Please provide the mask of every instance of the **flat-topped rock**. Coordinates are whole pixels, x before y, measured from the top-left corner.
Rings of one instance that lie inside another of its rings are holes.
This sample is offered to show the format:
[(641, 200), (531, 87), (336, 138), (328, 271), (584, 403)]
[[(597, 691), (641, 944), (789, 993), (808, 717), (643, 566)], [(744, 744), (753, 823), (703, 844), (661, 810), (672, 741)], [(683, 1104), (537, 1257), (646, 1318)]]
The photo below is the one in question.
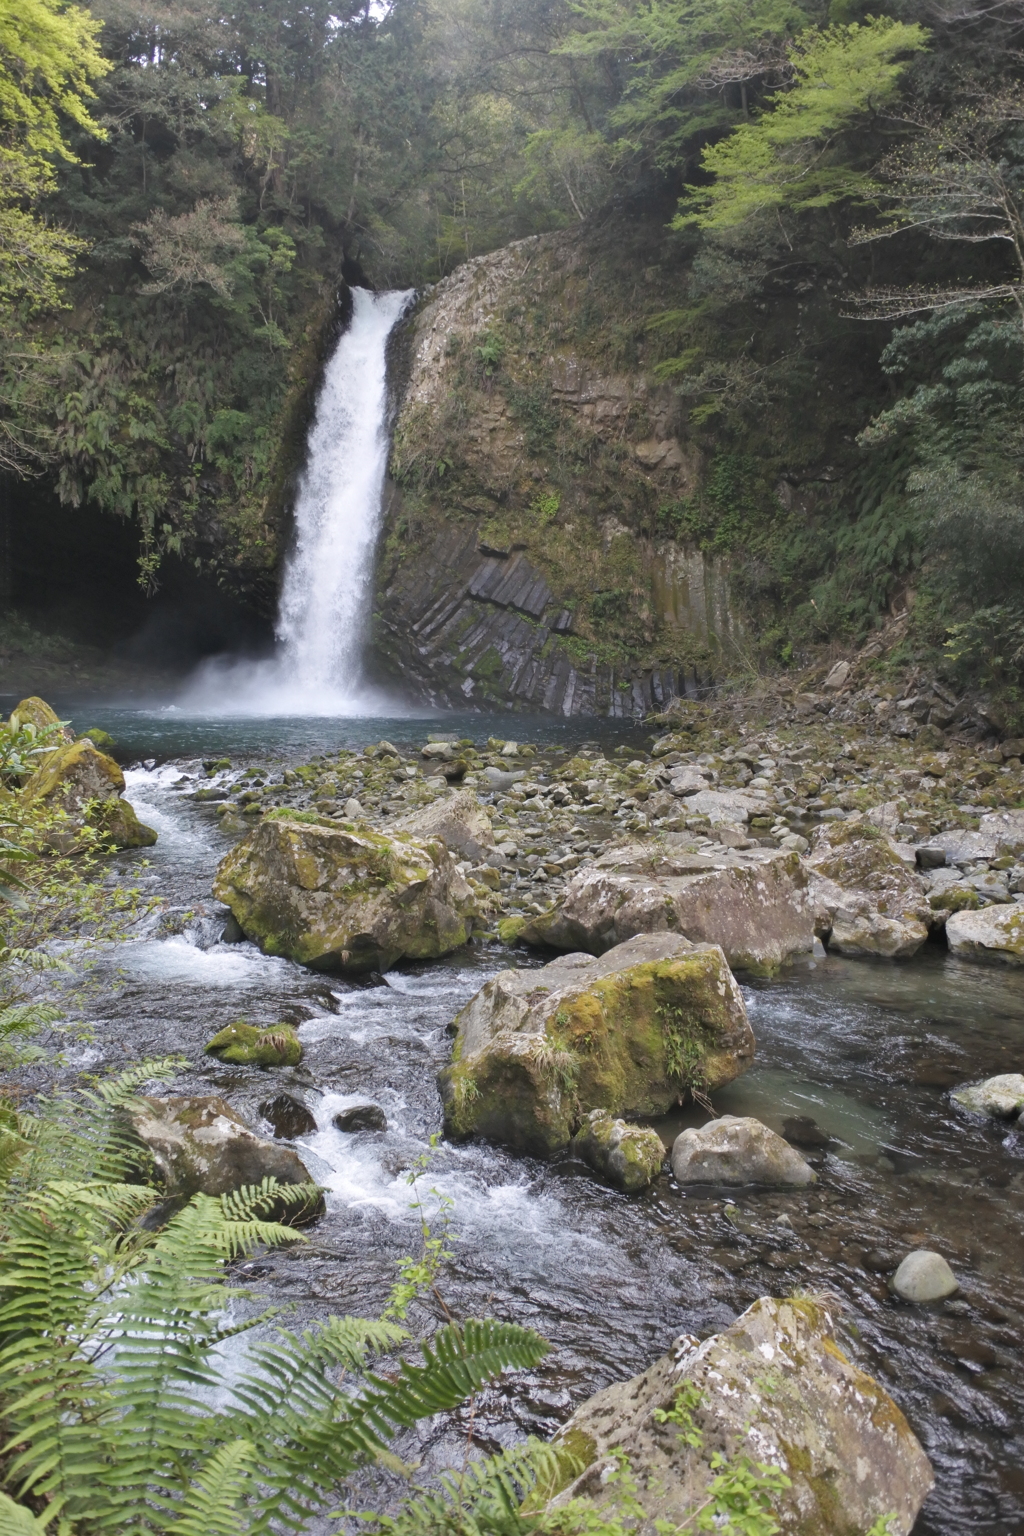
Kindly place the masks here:
[[(613, 1507), (618, 1485), (603, 1475), (620, 1455), (627, 1459), (643, 1517), (638, 1532), (696, 1530), (697, 1513), (714, 1514), (707, 1507), (723, 1456), (731, 1467), (745, 1460), (782, 1473), (781, 1486), (771, 1492), (770, 1507), (781, 1536), (860, 1536), (884, 1526), (894, 1536), (908, 1536), (934, 1480), (930, 1464), (899, 1407), (877, 1382), (849, 1361), (836, 1343), (834, 1321), (823, 1299), (804, 1296), (788, 1299), (761, 1297), (728, 1328), (703, 1342), (686, 1335), (642, 1374), (604, 1389), (582, 1403), (553, 1439), (553, 1448), (566, 1450), (566, 1485), (547, 1506), (552, 1513), (572, 1498)], [(582, 1460), (586, 1467), (569, 1482)]]
[(597, 955), (639, 933), (677, 932), (695, 942), (719, 944), (732, 967), (762, 974), (771, 973), (796, 956), (812, 951), (814, 938), (814, 912), (808, 896), (808, 878), (796, 851), (759, 849), (742, 850), (724, 849), (714, 854), (693, 854), (654, 842), (613, 850), (575, 872), (559, 907), (530, 921), (521, 934), (525, 942), (565, 950), (584, 950)]
[[(293, 1149), (262, 1138), (252, 1131), (224, 1099), (218, 1096), (178, 1097), (142, 1098), (130, 1113), (133, 1129), (152, 1157), (158, 1175), (169, 1197), (183, 1201), (197, 1193), (216, 1196), (259, 1184), (268, 1176), (281, 1185), (313, 1185), (309, 1172)], [(323, 1208), (322, 1197), (313, 1189), (303, 1203), (273, 1202), (274, 1217), (296, 1225), (313, 1219)]]
[(751, 1064), (755, 1045), (741, 994), (719, 946), (695, 945), (676, 933), (640, 935), (596, 958), (580, 953), (565, 955), (539, 970), (503, 971), (486, 983), (456, 1018), (452, 1064), (439, 1075), (447, 1131), (454, 1136), (481, 1135), (523, 1151), (552, 1152), (567, 1145), (584, 1116), (593, 1108), (629, 1118), (658, 1116), (688, 1097), (692, 1088), (704, 1093), (732, 1080)]
[(385, 970), (401, 958), (436, 959), (465, 944), (471, 931), (475, 906), (470, 888), (458, 872), (453, 857), (439, 839), (417, 839), (407, 833), (388, 836), (357, 823), (343, 823), (313, 816), (269, 815), (220, 863), (213, 893), (230, 908), (244, 935), (258, 943), (261, 949), (324, 970), (350, 971)]

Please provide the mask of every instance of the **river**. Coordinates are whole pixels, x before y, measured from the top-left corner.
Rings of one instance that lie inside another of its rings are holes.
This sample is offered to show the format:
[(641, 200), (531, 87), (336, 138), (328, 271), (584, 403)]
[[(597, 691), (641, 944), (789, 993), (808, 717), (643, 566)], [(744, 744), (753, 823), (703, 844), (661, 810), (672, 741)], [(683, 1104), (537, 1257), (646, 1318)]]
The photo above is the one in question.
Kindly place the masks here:
[[(820, 1182), (805, 1192), (684, 1192), (665, 1175), (642, 1197), (619, 1195), (568, 1156), (549, 1162), (514, 1157), (488, 1144), (441, 1145), (422, 1183), (450, 1199), (454, 1257), (439, 1288), (454, 1315), (490, 1313), (537, 1327), (555, 1347), (540, 1369), (510, 1377), (475, 1404), (471, 1436), (484, 1448), (510, 1443), (525, 1433), (549, 1434), (591, 1391), (647, 1366), (679, 1332), (714, 1332), (760, 1294), (825, 1289), (842, 1298), (845, 1346), (902, 1406), (935, 1466), (937, 1485), (915, 1528), (918, 1536), (1022, 1536), (1024, 1517), (1024, 1132), (965, 1120), (947, 1098), (952, 1084), (1023, 1067), (1024, 976), (954, 963), (939, 947), (908, 964), (826, 958), (743, 988), (759, 1048), (755, 1067), (715, 1099), (720, 1112), (754, 1113), (779, 1132), (787, 1116), (811, 1116), (831, 1140), (816, 1158)], [(290, 760), (382, 738), (419, 743), (430, 726), (422, 719), (248, 720), (94, 708), (72, 714), (76, 726), (103, 725), (132, 759), (127, 795), (160, 836), (154, 849), (118, 856), (119, 877), (143, 884), (167, 903), (160, 924), (103, 956), (89, 1006), (94, 1041), (71, 1052), (74, 1063), (94, 1071), (176, 1051), (190, 1058), (175, 1091), (221, 1093), (257, 1124), (260, 1104), (284, 1086), (306, 1091), (319, 1125), (297, 1148), (327, 1192), (327, 1212), (303, 1244), (245, 1266), (245, 1274), (270, 1300), (290, 1306), (289, 1326), (333, 1312), (371, 1312), (383, 1304), (398, 1260), (420, 1241), (406, 1173), (442, 1123), (435, 1074), (451, 1050), (445, 1025), (497, 968), (542, 962), (485, 941), (442, 963), (406, 965), (365, 985), (317, 974), (220, 939), (224, 913), (209, 896), (214, 868), (231, 843), (209, 805), (196, 804), (176, 781), (203, 756), (227, 753), (238, 766), (270, 756)], [(260, 1023), (296, 1023), (306, 1052), (301, 1067), (263, 1072), (217, 1064), (201, 1052), (211, 1033), (239, 1016)], [(930, 1246), (945, 1254), (963, 1283), (960, 1296), (935, 1308), (911, 1308), (890, 1298), (886, 1278), (904, 1252)], [(461, 1458), (470, 1424), (464, 1412), (426, 1426), (415, 1447), (429, 1470)], [(592, 722), (517, 719), (517, 735), (567, 744), (610, 731)], [(385, 1109), (388, 1131), (343, 1134), (331, 1126), (339, 1108), (369, 1098)], [(444, 717), (443, 725), (483, 739), (487, 721)], [(667, 1141), (688, 1120), (661, 1124)]]

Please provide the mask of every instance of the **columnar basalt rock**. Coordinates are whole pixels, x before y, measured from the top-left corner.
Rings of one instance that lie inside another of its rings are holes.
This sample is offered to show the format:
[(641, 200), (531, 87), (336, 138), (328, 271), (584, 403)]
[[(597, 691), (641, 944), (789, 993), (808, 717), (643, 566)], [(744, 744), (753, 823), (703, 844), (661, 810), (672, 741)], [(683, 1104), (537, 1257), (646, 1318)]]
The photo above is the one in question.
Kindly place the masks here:
[(732, 1080), (751, 1064), (755, 1045), (740, 992), (718, 945), (694, 945), (677, 934), (640, 935), (597, 959), (585, 954), (570, 954), (537, 971), (502, 971), (480, 990), (454, 1021), (455, 1041), (452, 1064), (439, 1075), (447, 1130), (454, 1136), (481, 1135), (523, 1151), (547, 1153), (564, 1147), (592, 1108), (631, 1118), (660, 1115), (696, 1091), (710, 1091)]

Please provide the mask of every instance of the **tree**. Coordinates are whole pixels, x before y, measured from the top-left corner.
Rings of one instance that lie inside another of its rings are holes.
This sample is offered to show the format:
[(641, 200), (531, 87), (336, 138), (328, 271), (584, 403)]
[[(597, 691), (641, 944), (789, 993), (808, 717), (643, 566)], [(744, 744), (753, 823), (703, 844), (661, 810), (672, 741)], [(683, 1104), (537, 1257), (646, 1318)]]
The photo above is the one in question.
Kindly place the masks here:
[(856, 168), (837, 142), (843, 132), (865, 117), (878, 113), (894, 96), (910, 55), (927, 47), (925, 29), (883, 17), (805, 35), (789, 47), (794, 82), (767, 99), (763, 112), (702, 152), (702, 169), (715, 178), (710, 187), (691, 190), (674, 223), (677, 229), (692, 224), (713, 232), (734, 229), (755, 215), (788, 206), (798, 211), (825, 207), (841, 199), (864, 198), (876, 190), (870, 175)]

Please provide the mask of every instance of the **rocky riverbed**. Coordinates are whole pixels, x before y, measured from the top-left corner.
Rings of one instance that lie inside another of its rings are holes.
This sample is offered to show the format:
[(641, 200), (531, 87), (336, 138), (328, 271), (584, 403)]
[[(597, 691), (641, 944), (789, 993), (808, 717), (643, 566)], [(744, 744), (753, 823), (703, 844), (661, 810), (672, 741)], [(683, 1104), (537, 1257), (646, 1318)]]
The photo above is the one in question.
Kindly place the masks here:
[[(714, 880), (766, 858), (787, 868), (808, 928), (786, 964), (737, 971), (758, 1052), (752, 1068), (713, 1096), (718, 1114), (755, 1118), (789, 1144), (816, 1176), (805, 1187), (717, 1190), (661, 1173), (646, 1194), (623, 1196), (587, 1168), (574, 1147), (547, 1159), (512, 1155), (486, 1140), (444, 1143), (430, 1180), (455, 1200), (458, 1262), (442, 1287), (447, 1306), (530, 1320), (555, 1342), (555, 1355), (527, 1380), (510, 1380), (476, 1405), (472, 1434), (481, 1445), (506, 1443), (527, 1428), (547, 1435), (592, 1391), (647, 1368), (677, 1335), (719, 1333), (757, 1296), (823, 1289), (839, 1298), (842, 1347), (893, 1395), (927, 1450), (938, 1478), (916, 1530), (1002, 1532), (1023, 1528), (1024, 1492), (1019, 1486), (1022, 1346), (1018, 1279), (1024, 1256), (1024, 1178), (1014, 1121), (956, 1101), (949, 1091), (1021, 1069), (1024, 1005), (1014, 965), (951, 957), (944, 938), (951, 910), (931, 897), (953, 887), (965, 917), (1014, 912), (1019, 866), (1012, 842), (1021, 762), (1002, 742), (948, 732), (940, 747), (893, 734), (884, 718), (863, 725), (786, 701), (779, 707), (694, 708), (650, 734), (557, 742), (535, 727), (533, 743), (391, 724), (372, 740), (298, 757), (284, 747), (130, 767), (127, 794), (161, 837), (154, 849), (119, 856), (122, 877), (151, 883), (159, 901), (144, 931), (109, 958), (110, 991), (93, 1004), (89, 1070), (153, 1052), (180, 1049), (192, 1063), (172, 1086), (176, 1095), (219, 1094), (263, 1137), (288, 1139), (326, 1189), (326, 1211), (302, 1246), (251, 1271), (270, 1298), (294, 1302), (298, 1317), (379, 1306), (398, 1254), (414, 1245), (404, 1176), (442, 1121), (436, 1075), (451, 1059), (451, 1021), (501, 968), (537, 970), (553, 952), (524, 945), (524, 928), (564, 908), (588, 869), (603, 865), (602, 879), (669, 887), (681, 912), (680, 882)], [(439, 836), (447, 818), (449, 859), (472, 899), (471, 940), (436, 961), (405, 961), (386, 973), (318, 973), (242, 941), (211, 894), (217, 865), (257, 827), (294, 821), (305, 828), (352, 823), (378, 838)], [(868, 913), (849, 903), (852, 919), (920, 924), (926, 932), (902, 961), (831, 947), (836, 910), (814, 893), (861, 844), (886, 857), (852, 869)], [(241, 1015), (264, 1033), (290, 1023), (305, 1050), (301, 1064), (261, 1067), (203, 1054), (206, 1044)], [(908, 1253), (935, 1251), (951, 1266), (958, 1290), (928, 1306), (901, 1302), (890, 1286)], [(409, 1446), (435, 1467), (452, 1455), (469, 1422), (457, 1415)], [(667, 1152), (680, 1134), (709, 1122), (707, 1110), (685, 1104), (653, 1123)], [(276, 1125), (284, 1096), (307, 1118)], [(884, 913), (894, 892), (911, 905)]]

